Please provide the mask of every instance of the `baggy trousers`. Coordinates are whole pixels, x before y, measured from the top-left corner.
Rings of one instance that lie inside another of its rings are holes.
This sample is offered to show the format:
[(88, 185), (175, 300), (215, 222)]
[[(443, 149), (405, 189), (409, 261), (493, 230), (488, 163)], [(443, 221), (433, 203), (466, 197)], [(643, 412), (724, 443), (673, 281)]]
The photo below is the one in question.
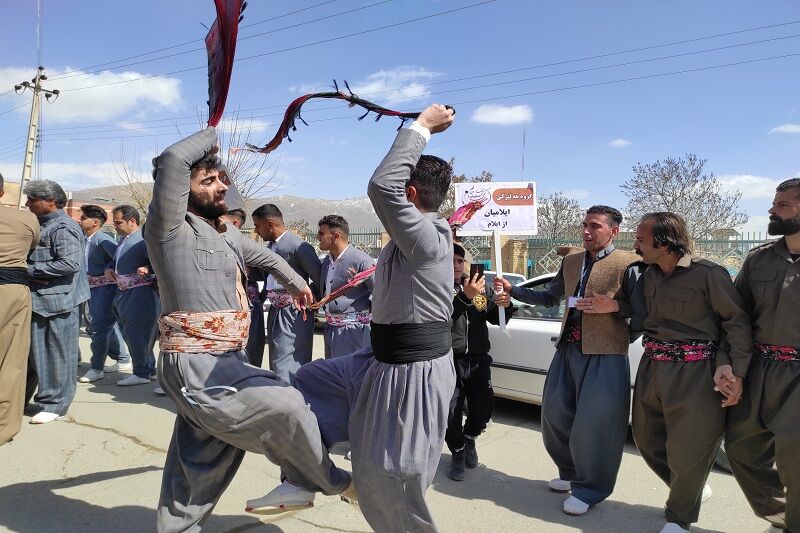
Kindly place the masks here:
[(133, 374), (142, 378), (148, 378), (155, 373), (156, 362), (155, 358), (154, 347), (158, 334), (158, 318), (160, 314), (160, 302), (158, 294), (152, 286), (141, 286), (118, 292), (113, 303), (113, 309), (114, 315), (121, 328), (123, 338), (129, 349), (133, 367)]
[(91, 296), (88, 304), (91, 317), (91, 354), (90, 365), (92, 369), (102, 371), (107, 355), (111, 357), (120, 363), (127, 363), (130, 358), (120, 330), (116, 323), (116, 319), (112, 309), (113, 300), (118, 290), (114, 284), (90, 288)]
[(785, 527), (787, 532), (800, 533), (800, 361), (776, 361), (755, 355), (745, 380), (743, 397), (737, 405), (728, 410), (725, 446), (732, 470), (751, 506), (757, 515), (780, 527)]
[(441, 455), (446, 428), (448, 408), (455, 384), (455, 374), (451, 354), (428, 361), (394, 365), (376, 361), (370, 347), (355, 354), (330, 359), (316, 360), (302, 367), (295, 377), (295, 385), (303, 394), (317, 417), (324, 442), (329, 447), (349, 440), (354, 481), (360, 508), (372, 529), (379, 533), (433, 532), (437, 530), (424, 497), (435, 475)]
[(262, 366), (265, 346), (265, 325), (263, 308), (261, 304), (254, 306), (250, 313), (251, 318), (247, 344), (245, 350), (247, 352), (250, 364), (259, 368)]
[[(447, 430), (445, 440), (451, 453), (463, 449), (465, 445), (465, 435), (474, 439), (484, 431), (493, 411), (494, 401), (494, 395), (491, 383), (491, 368), (492, 358), (487, 354), (467, 354), (454, 356), (454, 363), (456, 374), (456, 381), (454, 393), (450, 403)], [(465, 424), (463, 420), (463, 414), (465, 399), (468, 404), (468, 412)]]
[(324, 330), (325, 354), (326, 359), (355, 353), (371, 346), (371, 341), (370, 334), (371, 328), (369, 324), (350, 324), (343, 326), (333, 326), (329, 324), (325, 324)]
[(633, 436), (645, 462), (670, 488), (664, 516), (668, 522), (676, 523), (685, 529), (698, 520), (703, 487), (715, 460), (724, 432), (726, 412), (721, 406), (723, 396), (714, 390), (715, 360), (683, 362), (655, 361), (645, 356), (640, 364), (635, 384), (632, 417)]
[(620, 354), (598, 355), (584, 355), (580, 349), (580, 344), (561, 341), (548, 371), (543, 393), (542, 414), (542, 434), (545, 447), (558, 469), (560, 479), (571, 481), (572, 495), (587, 504), (594, 505), (604, 500), (613, 492), (627, 436), (630, 404), (630, 376), (628, 356)]
[(265, 455), (272, 462), (280, 466), (293, 482), (311, 491), (337, 495), (350, 484), (350, 474), (333, 466), (321, 438), (317, 420), (297, 390), (278, 381), (271, 372), (248, 365), (247, 355), (243, 350), (219, 355), (162, 353), (159, 363), (159, 383), (176, 407), (177, 416), (165, 464), (157, 515), (158, 532), (199, 532), (235, 474), (246, 451)]
[(26, 404), (31, 398), (43, 411), (62, 415), (66, 413), (75, 395), (77, 378), (77, 367), (80, 353), (79, 342), (79, 320), (80, 306), (75, 306), (72, 311), (47, 317), (32, 313), (30, 354), (28, 360), (28, 367), (26, 389)]
[(295, 309), (292, 305), (282, 308), (272, 305), (269, 310), (267, 319), (268, 331), (267, 341), (269, 355), (270, 369), (285, 383), (292, 383), (293, 378), (300, 367), (311, 361), (313, 344), (314, 312), (306, 311), (306, 320), (302, 320), (302, 312)]
[(0, 285), (0, 359), (0, 445), (9, 442), (19, 431), (21, 426), (25, 396), (26, 370), (31, 338), (31, 298), (28, 286), (17, 284)]

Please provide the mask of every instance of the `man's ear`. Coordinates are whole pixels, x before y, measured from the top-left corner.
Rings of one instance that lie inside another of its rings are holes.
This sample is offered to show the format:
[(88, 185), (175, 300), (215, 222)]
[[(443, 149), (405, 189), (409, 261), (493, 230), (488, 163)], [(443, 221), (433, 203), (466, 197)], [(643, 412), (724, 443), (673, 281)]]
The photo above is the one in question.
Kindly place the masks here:
[(406, 186), (406, 191), (408, 200), (413, 203), (414, 203), (417, 197), (418, 193), (417, 189), (412, 185), (408, 185), (410, 186)]
[(616, 237), (618, 234), (620, 230), (620, 226), (612, 226), (611, 230), (612, 232), (612, 236)]

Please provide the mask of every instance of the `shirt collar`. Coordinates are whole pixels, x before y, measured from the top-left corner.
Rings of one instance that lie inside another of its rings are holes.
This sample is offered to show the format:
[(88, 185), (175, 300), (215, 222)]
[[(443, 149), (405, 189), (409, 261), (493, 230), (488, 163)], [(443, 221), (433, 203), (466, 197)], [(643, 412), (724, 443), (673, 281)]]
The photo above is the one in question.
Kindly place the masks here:
[(785, 236), (779, 239), (772, 248), (778, 255), (787, 260), (791, 262), (793, 261), (792, 257), (790, 253), (787, 245)]
[(273, 242), (277, 244), (281, 239), (281, 238), (289, 232), (288, 228), (286, 231), (285, 231), (273, 241)]
[[(601, 259), (611, 254), (615, 249), (614, 243), (610, 243), (609, 245), (596, 254), (596, 261)], [(591, 256), (588, 250), (585, 253), (585, 257), (588, 262), (590, 260)]]
[(329, 251), (329, 255), (332, 263), (338, 262), (343, 256), (350, 247), (350, 243), (348, 243), (348, 244), (342, 251), (339, 255), (338, 258), (334, 259), (331, 253)]
[(61, 209), (57, 209), (57, 210), (47, 214), (37, 217), (40, 223), (46, 222), (58, 218), (62, 216), (66, 216), (66, 213)]
[(690, 266), (693, 258), (694, 257), (690, 254), (685, 254), (678, 261), (676, 266), (679, 267), (686, 268)]

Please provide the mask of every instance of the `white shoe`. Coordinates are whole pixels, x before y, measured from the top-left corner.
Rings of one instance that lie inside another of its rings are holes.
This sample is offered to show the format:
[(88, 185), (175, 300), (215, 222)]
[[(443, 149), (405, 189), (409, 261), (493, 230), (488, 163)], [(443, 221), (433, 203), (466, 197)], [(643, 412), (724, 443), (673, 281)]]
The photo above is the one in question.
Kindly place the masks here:
[(158, 386), (154, 389), (153, 393), (159, 396), (166, 396), (166, 394), (163, 389), (159, 386)]
[(701, 502), (705, 502), (713, 496), (713, 491), (709, 485), (705, 484), (702, 491)]
[(98, 380), (104, 378), (104, 371), (100, 370), (91, 369), (85, 373), (83, 376), (79, 378), (79, 383), (90, 383)]
[(157, 381), (158, 379), (158, 378), (157, 374), (152, 374), (149, 376), (149, 380), (152, 381)]
[(131, 386), (143, 384), (149, 384), (150, 380), (146, 378), (139, 377), (134, 374), (132, 374), (116, 382), (116, 384), (120, 386)]
[(548, 482), (548, 486), (551, 491), (559, 493), (565, 493), (571, 491), (571, 481), (563, 480), (559, 478), (555, 478)]
[(45, 424), (63, 418), (62, 416), (54, 413), (42, 411), (37, 414), (30, 419), (29, 423), (36, 425)]
[(252, 512), (262, 508), (269, 507), (284, 509), (288, 507), (308, 507), (313, 506), (313, 502), (316, 494), (305, 489), (284, 481), (277, 487), (261, 498), (252, 499), (247, 501), (245, 509), (246, 512)]
[(590, 506), (584, 502), (573, 496), (571, 496), (564, 501), (562, 509), (564, 513), (574, 516), (580, 516), (584, 514), (588, 511)]
[(662, 529), (660, 533), (689, 533), (689, 530), (683, 528), (675, 523), (666, 523)]
[(351, 460), (351, 452), (349, 449), (344, 456), (344, 459), (349, 460)]
[(128, 372), (132, 371), (132, 363), (128, 362), (129, 363), (115, 363), (104, 368), (104, 371), (109, 373), (118, 372)]

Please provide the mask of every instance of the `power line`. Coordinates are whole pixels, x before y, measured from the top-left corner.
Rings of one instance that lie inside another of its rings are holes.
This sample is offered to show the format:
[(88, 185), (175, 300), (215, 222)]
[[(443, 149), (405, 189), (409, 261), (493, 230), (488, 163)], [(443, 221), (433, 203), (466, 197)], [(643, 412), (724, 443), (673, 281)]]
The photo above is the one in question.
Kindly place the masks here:
[(24, 103), (15, 107), (2, 112), (0, 112), (0, 116), (4, 115), (11, 112), (26, 106), (30, 104), (27, 102)]

